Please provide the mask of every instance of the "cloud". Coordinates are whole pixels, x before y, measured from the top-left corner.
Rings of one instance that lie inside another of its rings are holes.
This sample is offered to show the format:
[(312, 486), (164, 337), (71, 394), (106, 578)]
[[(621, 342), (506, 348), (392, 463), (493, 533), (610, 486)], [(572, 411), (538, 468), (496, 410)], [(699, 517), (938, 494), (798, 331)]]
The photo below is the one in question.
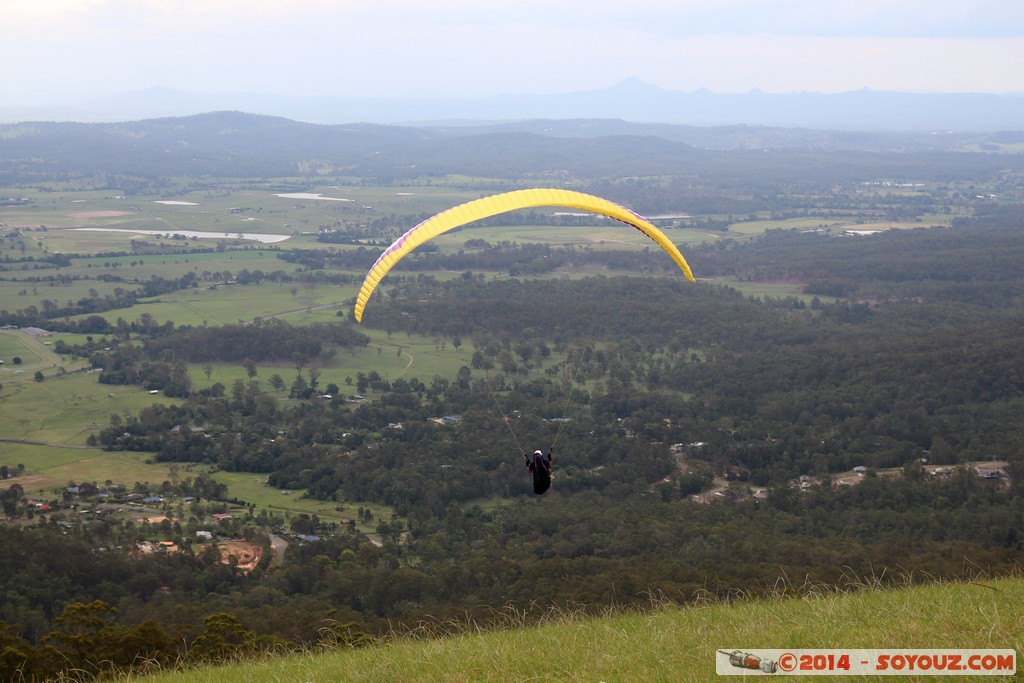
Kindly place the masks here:
[[(544, 0), (291, 0), (1, 0), (0, 17), (6, 36), (0, 47), (0, 92), (25, 98), (57, 98), (71, 93), (112, 92), (162, 86), (187, 90), (369, 96), (485, 96), (507, 93), (549, 93), (605, 87), (631, 75), (668, 89), (739, 92), (757, 88), (778, 93), (802, 90), (833, 92), (868, 87), (877, 89), (1021, 92), (1024, 88), (1017, 66), (1024, 51), (1024, 3), (938, 0), (633, 0), (548, 1)], [(24, 54), (32, 54), (32, 69), (22, 67)]]
[(173, 28), (175, 22), (201, 21), (226, 25), (256, 21), (348, 21), (380, 25), (389, 23), (470, 24), (513, 22), (542, 25), (643, 27), (679, 36), (722, 33), (771, 33), (783, 35), (996, 36), (1018, 36), (1024, 33), (1024, 4), (993, 0), (863, 0), (731, 0), (636, 0), (626, 3), (616, 0), (573, 0), (558, 2), (547, 0), (433, 0), (261, 0), (5, 0), (0, 5), (0, 18), (6, 22), (79, 18), (87, 22), (103, 22), (115, 17), (140, 23), (163, 22), (165, 28)]

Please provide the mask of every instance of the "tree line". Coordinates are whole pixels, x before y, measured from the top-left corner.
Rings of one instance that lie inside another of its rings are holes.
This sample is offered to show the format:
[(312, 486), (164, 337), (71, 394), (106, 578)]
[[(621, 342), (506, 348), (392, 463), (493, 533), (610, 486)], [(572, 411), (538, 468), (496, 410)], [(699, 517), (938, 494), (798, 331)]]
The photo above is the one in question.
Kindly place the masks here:
[(173, 555), (141, 555), (109, 544), (126, 533), (105, 525), (40, 521), (29, 531), (0, 526), (0, 567), (8, 578), (0, 611), (1, 668), (6, 678), (42, 680), (72, 669), (103, 675), (159, 665), (174, 666), (315, 647), (348, 647), (408, 629), (449, 631), (455, 623), (486, 625), (499, 618), (498, 607), (514, 608), (528, 619), (540, 618), (552, 607), (598, 614), (612, 602), (619, 607), (720, 597), (817, 593), (823, 585), (850, 588), (920, 579), (969, 577), (1015, 571), (1024, 543), (1019, 531), (1024, 491), (1017, 482), (1010, 489), (985, 482), (965, 468), (944, 481), (915, 475), (899, 479), (869, 478), (856, 487), (772, 488), (769, 500), (698, 505), (666, 488), (620, 487), (569, 494), (559, 490), (540, 501), (521, 496), (491, 511), (451, 503), (429, 518), (379, 524), (380, 547), (352, 531), (289, 547), (285, 564), (248, 573), (221, 562), (215, 545), (193, 545)]

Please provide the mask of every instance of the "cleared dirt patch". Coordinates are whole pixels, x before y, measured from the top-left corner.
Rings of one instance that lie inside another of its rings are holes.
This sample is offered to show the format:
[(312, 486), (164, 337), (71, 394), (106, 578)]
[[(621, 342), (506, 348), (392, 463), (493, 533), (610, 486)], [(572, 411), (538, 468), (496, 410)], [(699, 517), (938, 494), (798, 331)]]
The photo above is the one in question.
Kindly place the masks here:
[(221, 561), (224, 563), (230, 563), (230, 557), (236, 558), (238, 568), (246, 572), (253, 570), (259, 561), (262, 553), (262, 548), (250, 542), (242, 541), (220, 541), (219, 546), (221, 553)]

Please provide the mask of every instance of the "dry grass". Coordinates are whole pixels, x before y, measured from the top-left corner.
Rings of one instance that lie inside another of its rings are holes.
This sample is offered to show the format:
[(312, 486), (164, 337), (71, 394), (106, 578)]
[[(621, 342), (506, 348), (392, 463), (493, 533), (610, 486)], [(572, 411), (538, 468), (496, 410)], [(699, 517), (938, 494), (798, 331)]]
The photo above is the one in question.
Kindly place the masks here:
[[(1019, 659), (1024, 646), (1024, 578), (989, 580), (979, 580), (885, 589), (874, 579), (865, 579), (858, 590), (839, 592), (822, 586), (779, 584), (779, 597), (766, 600), (713, 601), (682, 609), (653, 601), (650, 610), (627, 612), (612, 610), (599, 619), (568, 611), (551, 611), (540, 616), (508, 610), (502, 613), (499, 626), (485, 629), (468, 624), (430, 625), (411, 635), (387, 639), (369, 647), (277, 657), (131, 679), (153, 683), (208, 683), (245, 680), (284, 681), (706, 681), (715, 679), (715, 650), (742, 648), (1016, 648)], [(918, 678), (886, 676), (886, 682)]]

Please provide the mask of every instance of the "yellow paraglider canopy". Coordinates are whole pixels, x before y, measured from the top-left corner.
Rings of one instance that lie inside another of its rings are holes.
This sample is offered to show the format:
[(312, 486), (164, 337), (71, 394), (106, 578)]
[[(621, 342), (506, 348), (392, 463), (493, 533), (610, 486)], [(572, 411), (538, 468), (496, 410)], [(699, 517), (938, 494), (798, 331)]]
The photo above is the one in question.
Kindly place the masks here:
[(494, 195), (462, 204), (428, 218), (405, 233), (384, 251), (367, 274), (358, 295), (354, 310), (356, 321), (361, 322), (364, 309), (370, 297), (382, 279), (397, 262), (420, 245), (438, 235), (470, 222), (518, 209), (545, 206), (574, 208), (610, 217), (632, 226), (649, 237), (666, 251), (690, 281), (695, 281), (691, 269), (678, 249), (661, 230), (642, 217), (626, 208), (602, 198), (575, 191), (556, 189), (526, 189)]

